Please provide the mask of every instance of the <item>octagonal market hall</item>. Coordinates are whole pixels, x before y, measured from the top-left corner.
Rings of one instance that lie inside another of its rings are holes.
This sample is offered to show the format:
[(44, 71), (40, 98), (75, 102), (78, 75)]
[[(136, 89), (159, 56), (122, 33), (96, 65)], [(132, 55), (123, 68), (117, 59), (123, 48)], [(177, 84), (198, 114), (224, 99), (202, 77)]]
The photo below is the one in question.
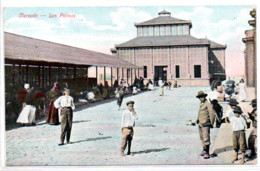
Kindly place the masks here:
[[(115, 45), (115, 49), (111, 49), (111, 51), (114, 55), (135, 65), (143, 67), (144, 71), (144, 77), (147, 82), (150, 79), (157, 83), (160, 78), (165, 81), (177, 81), (182, 86), (209, 86), (213, 80), (223, 80), (226, 78), (225, 69), (225, 52), (226, 46), (215, 42), (206, 38), (197, 38), (191, 35), (190, 33), (192, 26), (192, 22), (188, 20), (184, 20), (172, 17), (170, 12), (164, 10), (159, 12), (157, 17), (150, 20), (134, 24), (137, 30), (137, 37), (120, 44)], [(202, 27), (200, 31), (204, 31)]]

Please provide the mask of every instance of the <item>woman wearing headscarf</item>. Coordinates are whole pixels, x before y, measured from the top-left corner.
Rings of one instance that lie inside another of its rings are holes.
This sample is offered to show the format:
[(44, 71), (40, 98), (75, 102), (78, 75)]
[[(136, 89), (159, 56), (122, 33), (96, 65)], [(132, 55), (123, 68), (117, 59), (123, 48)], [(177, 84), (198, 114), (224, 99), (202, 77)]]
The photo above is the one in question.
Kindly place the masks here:
[(53, 87), (48, 94), (48, 97), (50, 100), (49, 108), (47, 117), (46, 122), (47, 123), (48, 123), (52, 124), (57, 125), (59, 124), (59, 120), (58, 109), (54, 107), (54, 101), (62, 95), (62, 93), (60, 89), (59, 83), (57, 82), (55, 82)]

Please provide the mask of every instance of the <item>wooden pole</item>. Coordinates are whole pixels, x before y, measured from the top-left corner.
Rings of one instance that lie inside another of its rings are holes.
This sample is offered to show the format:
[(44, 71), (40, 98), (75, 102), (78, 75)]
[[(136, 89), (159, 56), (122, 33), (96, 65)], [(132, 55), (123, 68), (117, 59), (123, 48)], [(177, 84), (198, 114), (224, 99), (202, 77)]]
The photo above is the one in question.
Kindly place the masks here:
[(85, 74), (86, 78), (86, 88), (88, 91), (88, 66), (86, 66), (86, 70)]
[(18, 82), (20, 86), (21, 83), (21, 64), (19, 64), (18, 69)]
[(113, 85), (113, 68), (111, 66), (111, 88)]
[(96, 65), (96, 86), (98, 83), (98, 67)]
[(42, 88), (46, 87), (45, 86), (44, 83), (45, 85), (45, 69), (43, 65), (42, 67)]
[(15, 64), (13, 64), (12, 67), (12, 82), (14, 85), (15, 81)]
[(49, 85), (50, 87), (52, 83), (51, 76), (51, 66), (49, 66)]
[(106, 76), (106, 67), (104, 65), (104, 84), (105, 86)]
[(28, 83), (28, 77), (29, 65), (26, 65), (26, 79), (25, 77), (26, 81), (25, 79), (26, 83)]
[(38, 66), (38, 87), (40, 87), (40, 74), (41, 66)]

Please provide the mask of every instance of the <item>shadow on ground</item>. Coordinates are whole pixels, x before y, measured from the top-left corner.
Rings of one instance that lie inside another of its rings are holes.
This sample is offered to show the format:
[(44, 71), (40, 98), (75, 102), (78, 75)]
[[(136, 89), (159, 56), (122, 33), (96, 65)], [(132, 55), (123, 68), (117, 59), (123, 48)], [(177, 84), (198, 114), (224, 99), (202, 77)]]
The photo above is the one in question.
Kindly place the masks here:
[(223, 152), (232, 151), (233, 150), (233, 146), (226, 146), (226, 147), (215, 149), (214, 152), (215, 154), (219, 154)]
[(131, 153), (136, 154), (141, 154), (145, 153), (158, 152), (165, 151), (171, 148), (162, 148), (160, 149), (149, 149), (141, 151), (133, 152)]
[(92, 138), (88, 138), (84, 140), (74, 141), (76, 142), (71, 142), (71, 144), (74, 144), (88, 141), (92, 141), (103, 140), (108, 139), (113, 137), (110, 136), (106, 136), (108, 137), (102, 137)]

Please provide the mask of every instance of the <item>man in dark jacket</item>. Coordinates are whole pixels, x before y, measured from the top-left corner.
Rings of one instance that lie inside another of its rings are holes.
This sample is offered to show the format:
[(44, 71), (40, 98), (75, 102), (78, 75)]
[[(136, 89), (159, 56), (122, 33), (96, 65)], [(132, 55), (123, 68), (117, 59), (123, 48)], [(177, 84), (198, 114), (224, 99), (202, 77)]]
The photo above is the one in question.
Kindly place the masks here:
[(202, 141), (203, 149), (203, 150), (200, 155), (204, 157), (204, 159), (206, 159), (210, 158), (209, 152), (210, 144), (210, 128), (212, 128), (214, 123), (215, 117), (215, 115), (213, 109), (211, 105), (207, 100), (206, 98), (207, 94), (206, 95), (203, 91), (199, 91), (197, 96), (196, 96), (201, 102), (200, 107), (199, 105), (198, 117), (197, 122), (199, 130), (200, 140)]

